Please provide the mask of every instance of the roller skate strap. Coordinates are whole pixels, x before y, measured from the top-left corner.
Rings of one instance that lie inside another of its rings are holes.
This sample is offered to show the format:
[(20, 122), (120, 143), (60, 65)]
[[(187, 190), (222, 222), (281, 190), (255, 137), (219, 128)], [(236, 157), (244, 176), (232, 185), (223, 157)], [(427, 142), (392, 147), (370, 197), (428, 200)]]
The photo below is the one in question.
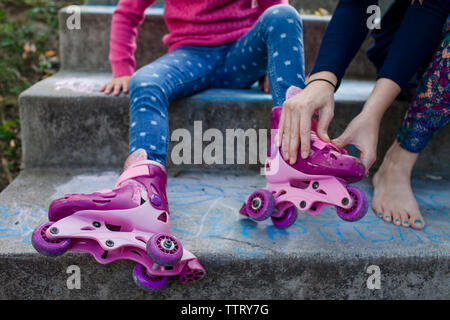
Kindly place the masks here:
[(321, 140), (316, 140), (313, 142), (313, 146), (318, 149), (321, 150), (327, 147), (328, 147), (329, 144)]
[(319, 150), (322, 150), (326, 148), (329, 148), (335, 151), (339, 152), (343, 154), (347, 154), (346, 150), (337, 148), (336, 146), (331, 143), (326, 142), (321, 140), (313, 133), (311, 135), (312, 141), (313, 139), (312, 145)]
[(118, 179), (116, 184), (116, 188), (120, 186), (122, 182), (138, 177), (142, 176), (146, 176), (150, 175), (150, 166), (146, 165), (140, 165), (131, 168), (123, 172)]

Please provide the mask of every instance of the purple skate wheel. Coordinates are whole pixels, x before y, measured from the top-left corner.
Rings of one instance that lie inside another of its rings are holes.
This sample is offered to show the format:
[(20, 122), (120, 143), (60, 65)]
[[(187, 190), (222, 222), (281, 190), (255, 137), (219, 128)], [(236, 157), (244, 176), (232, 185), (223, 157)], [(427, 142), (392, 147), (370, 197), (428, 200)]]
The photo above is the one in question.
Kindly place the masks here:
[(38, 226), (34, 231), (31, 239), (33, 247), (41, 254), (47, 256), (55, 257), (63, 254), (70, 248), (71, 244), (71, 239), (67, 239), (59, 238), (51, 239), (47, 237), (46, 232), (51, 226), (54, 222), (45, 222)]
[(260, 189), (253, 192), (248, 198), (246, 204), (246, 211), (248, 216), (252, 219), (256, 221), (262, 221), (268, 218), (272, 214), (274, 207), (275, 201), (273, 195), (269, 190), (265, 189)]
[(271, 219), (274, 225), (278, 228), (287, 228), (293, 224), (294, 224), (297, 218), (297, 212), (296, 207), (293, 205), (283, 211), (282, 215), (276, 217), (272, 215)]
[(147, 243), (147, 254), (151, 257), (153, 261), (160, 265), (167, 266), (172, 266), (178, 263), (181, 259), (183, 255), (183, 248), (180, 242), (173, 236), (168, 234), (160, 233), (153, 235)]
[(140, 264), (136, 264), (133, 270), (133, 279), (137, 286), (146, 291), (154, 291), (162, 289), (166, 284), (168, 280), (168, 276), (155, 276), (150, 274), (144, 266)]
[(346, 221), (356, 221), (364, 217), (367, 211), (368, 207), (368, 202), (364, 192), (355, 187), (348, 187), (347, 189), (353, 200), (353, 204), (351, 208), (347, 209), (337, 206), (335, 206), (337, 214), (341, 218)]

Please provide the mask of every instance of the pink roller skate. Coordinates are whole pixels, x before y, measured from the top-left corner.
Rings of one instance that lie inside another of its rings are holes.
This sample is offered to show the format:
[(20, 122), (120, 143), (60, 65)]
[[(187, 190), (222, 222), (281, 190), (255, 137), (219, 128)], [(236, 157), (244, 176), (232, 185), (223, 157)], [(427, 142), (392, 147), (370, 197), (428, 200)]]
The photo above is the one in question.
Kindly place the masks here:
[[(271, 135), (268, 154), (265, 166), (267, 184), (265, 188), (254, 191), (248, 198), (240, 210), (240, 213), (256, 221), (261, 221), (270, 217), (275, 227), (286, 228), (293, 224), (297, 217), (297, 209), (307, 211), (311, 214), (316, 215), (327, 205), (334, 205), (339, 217), (347, 221), (355, 221), (360, 219), (367, 213), (368, 203), (364, 192), (355, 187), (348, 187), (349, 183), (360, 181), (364, 176), (365, 169), (360, 160), (353, 156), (349, 156), (345, 150), (340, 150), (336, 147), (319, 139), (315, 133), (316, 123), (313, 119), (311, 134), (311, 150), (307, 159), (302, 159), (299, 152), (296, 164), (291, 165), (283, 159), (280, 149), (276, 147), (275, 139), (281, 114), (282, 107), (274, 107), (271, 113)], [(290, 87), (287, 92), (287, 99), (298, 93), (301, 89), (296, 87)]]
[(167, 178), (164, 168), (156, 162), (148, 160), (145, 150), (140, 149), (130, 155), (125, 163), (124, 171), (118, 179), (115, 190), (105, 190), (89, 194), (77, 194), (69, 195), (53, 201), (49, 209), (49, 221), (38, 226), (34, 231), (32, 237), (32, 244), (39, 253), (48, 256), (59, 256), (69, 250), (91, 253), (98, 262), (104, 264), (121, 259), (128, 259), (137, 262), (133, 272), (133, 278), (136, 284), (143, 289), (149, 291), (161, 289), (166, 283), (169, 277), (178, 275), (182, 283), (197, 281), (204, 277), (205, 271), (195, 256), (183, 247), (179, 240), (170, 234), (170, 224), (168, 204), (165, 190)]

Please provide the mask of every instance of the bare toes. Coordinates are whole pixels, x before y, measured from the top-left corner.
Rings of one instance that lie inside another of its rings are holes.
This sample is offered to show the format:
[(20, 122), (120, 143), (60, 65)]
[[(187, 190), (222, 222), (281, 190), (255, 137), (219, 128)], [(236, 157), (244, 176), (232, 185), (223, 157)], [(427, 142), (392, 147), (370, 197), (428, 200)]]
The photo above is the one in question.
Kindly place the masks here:
[(399, 211), (397, 210), (393, 212), (392, 220), (393, 224), (399, 226), (401, 225), (401, 215)]
[(409, 220), (412, 228), (417, 229), (419, 230), (424, 228), (424, 221), (422, 217), (417, 217), (411, 216)]
[(391, 210), (387, 209), (386, 209), (384, 210), (383, 211), (383, 220), (386, 222), (391, 222), (392, 220), (392, 215)]
[(377, 217), (382, 218), (383, 216), (382, 209), (377, 205), (373, 202), (372, 205), (372, 211)]

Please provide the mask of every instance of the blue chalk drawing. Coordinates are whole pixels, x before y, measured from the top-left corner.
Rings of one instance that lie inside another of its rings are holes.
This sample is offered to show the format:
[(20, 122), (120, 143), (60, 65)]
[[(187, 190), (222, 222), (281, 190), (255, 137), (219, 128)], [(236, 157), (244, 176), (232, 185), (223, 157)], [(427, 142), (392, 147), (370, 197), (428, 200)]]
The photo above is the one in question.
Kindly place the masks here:
[[(376, 248), (397, 243), (404, 246), (415, 246), (424, 243), (431, 246), (439, 246), (446, 245), (450, 234), (450, 210), (448, 191), (439, 189), (432, 192), (425, 189), (417, 198), (426, 220), (429, 211), (438, 218), (438, 223), (434, 222), (420, 231), (400, 227), (383, 221), (369, 211), (362, 220), (351, 223), (341, 220), (332, 207), (326, 207), (319, 215), (315, 216), (300, 211), (297, 220), (290, 228), (285, 230), (276, 228), (268, 221), (257, 223), (237, 213), (246, 197), (253, 189), (249, 186), (233, 188), (201, 183), (177, 183), (169, 183), (168, 192), (172, 229), (173, 233), (180, 238), (205, 239), (217, 244), (217, 250), (221, 250), (219, 241), (235, 241), (249, 244), (234, 249), (235, 253), (244, 256), (256, 256), (261, 255), (278, 241), (284, 241), (292, 246), (298, 241), (321, 240), (323, 245), (344, 244), (359, 244)], [(41, 221), (45, 220), (47, 213), (46, 208), (15, 209), (0, 205), (0, 239), (9, 239), (29, 244), (32, 231)], [(276, 246), (283, 254), (284, 246)], [(364, 190), (371, 197), (371, 190)]]

